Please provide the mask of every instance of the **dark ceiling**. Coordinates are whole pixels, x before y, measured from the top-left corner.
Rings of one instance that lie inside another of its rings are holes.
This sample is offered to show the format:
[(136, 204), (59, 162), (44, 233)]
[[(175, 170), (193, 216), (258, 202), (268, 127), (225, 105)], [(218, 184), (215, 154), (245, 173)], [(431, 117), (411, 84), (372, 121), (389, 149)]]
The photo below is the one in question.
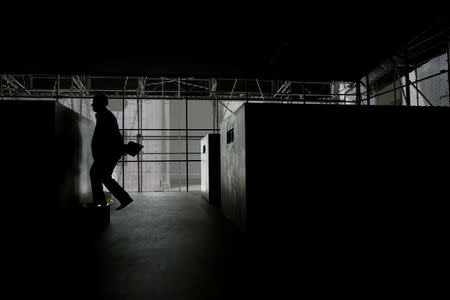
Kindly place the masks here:
[(154, 5), (127, 2), (106, 6), (93, 5), (89, 3), (73, 2), (55, 7), (41, 4), (25, 9), (17, 5), (10, 7), (3, 28), (0, 71), (14, 73), (58, 73), (122, 75), (166, 75), (210, 77), (255, 77), (267, 79), (330, 80), (353, 80), (362, 76), (403, 46), (410, 39), (431, 25), (442, 22), (443, 18), (439, 9), (428, 9), (413, 7), (395, 7), (391, 4), (364, 2), (364, 7), (345, 4), (327, 4), (319, 1), (315, 4), (305, 5), (301, 2), (273, 1), (266, 4), (229, 1), (222, 3), (211, 1), (207, 3), (181, 5), (174, 2)]

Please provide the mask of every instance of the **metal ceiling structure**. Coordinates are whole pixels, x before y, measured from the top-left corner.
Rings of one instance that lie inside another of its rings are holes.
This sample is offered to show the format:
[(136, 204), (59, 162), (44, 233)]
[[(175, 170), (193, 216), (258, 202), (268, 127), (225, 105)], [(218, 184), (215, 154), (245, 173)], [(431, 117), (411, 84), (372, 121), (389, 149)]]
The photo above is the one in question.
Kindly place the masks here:
[[(220, 103), (235, 101), (242, 102), (256, 102), (301, 103), (354, 104), (356, 94), (349, 91), (355, 84), (351, 82), (305, 82), (286, 80), (233, 79), (221, 78), (169, 77), (134, 76), (68, 75), (21, 74), (1, 74), (0, 97), (4, 99), (52, 99), (58, 101), (65, 99), (90, 99), (98, 92), (107, 94), (110, 99), (145, 99), (150, 100), (154, 99), (177, 100), (191, 99), (216, 101)], [(342, 85), (347, 87), (333, 93), (333, 86)]]

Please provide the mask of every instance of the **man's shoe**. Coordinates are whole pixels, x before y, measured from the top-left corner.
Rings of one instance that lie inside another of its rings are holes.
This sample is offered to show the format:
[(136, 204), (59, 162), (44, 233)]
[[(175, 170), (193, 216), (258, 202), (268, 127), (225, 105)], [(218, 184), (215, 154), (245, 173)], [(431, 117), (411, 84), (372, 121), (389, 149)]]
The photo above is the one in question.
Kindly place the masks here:
[(133, 198), (132, 200), (131, 198), (123, 202), (122, 201), (120, 205), (117, 209), (116, 207), (116, 210), (120, 210), (127, 206), (128, 205), (132, 202), (133, 202)]
[(105, 208), (109, 205), (106, 203), (88, 203), (87, 206), (89, 208)]

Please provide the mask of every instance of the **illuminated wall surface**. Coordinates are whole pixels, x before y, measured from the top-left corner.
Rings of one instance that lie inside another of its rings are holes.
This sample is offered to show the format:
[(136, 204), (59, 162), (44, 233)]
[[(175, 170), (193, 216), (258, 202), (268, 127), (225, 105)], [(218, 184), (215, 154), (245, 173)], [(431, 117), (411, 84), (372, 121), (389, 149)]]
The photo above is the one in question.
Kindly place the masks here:
[[(64, 206), (69, 209), (78, 202), (85, 203), (92, 202), (92, 198), (89, 171), (93, 161), (91, 150), (91, 141), (94, 129), (94, 122), (57, 103), (54, 103), (55, 107), (55, 159), (56, 175), (55, 179), (58, 190), (60, 201)], [(74, 203), (69, 202), (74, 198)]]

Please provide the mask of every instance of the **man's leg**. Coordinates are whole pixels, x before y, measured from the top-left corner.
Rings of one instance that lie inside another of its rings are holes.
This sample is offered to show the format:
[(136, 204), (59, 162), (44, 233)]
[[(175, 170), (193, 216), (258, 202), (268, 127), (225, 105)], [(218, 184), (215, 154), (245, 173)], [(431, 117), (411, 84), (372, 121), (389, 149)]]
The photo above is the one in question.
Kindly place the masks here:
[(99, 204), (103, 206), (107, 205), (106, 204), (106, 199), (105, 195), (103, 191), (102, 178), (102, 173), (98, 166), (99, 165), (94, 162), (90, 170), (91, 187), (94, 204), (94, 205), (98, 205)]
[(111, 177), (104, 181), (104, 183), (106, 187), (111, 193), (114, 197), (118, 199), (122, 206), (128, 204), (133, 201), (133, 200), (125, 190)]
[(121, 207), (123, 207), (127, 205), (133, 201), (133, 200), (129, 195), (112, 177), (112, 173), (117, 163), (115, 162), (113, 163), (109, 163), (106, 168), (107, 169), (102, 180), (102, 181), (105, 186), (117, 200), (121, 203)]

